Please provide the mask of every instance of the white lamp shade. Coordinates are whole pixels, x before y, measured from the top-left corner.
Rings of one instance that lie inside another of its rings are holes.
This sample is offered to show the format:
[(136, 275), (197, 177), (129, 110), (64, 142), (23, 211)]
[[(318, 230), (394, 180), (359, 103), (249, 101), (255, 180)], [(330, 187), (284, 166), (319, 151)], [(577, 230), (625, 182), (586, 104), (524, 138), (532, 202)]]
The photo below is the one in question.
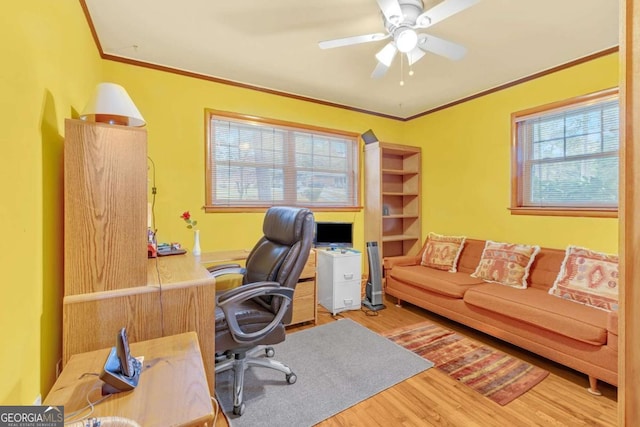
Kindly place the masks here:
[(122, 86), (112, 83), (99, 83), (91, 98), (79, 117), (84, 120), (131, 126), (144, 126), (146, 122), (126, 91)]

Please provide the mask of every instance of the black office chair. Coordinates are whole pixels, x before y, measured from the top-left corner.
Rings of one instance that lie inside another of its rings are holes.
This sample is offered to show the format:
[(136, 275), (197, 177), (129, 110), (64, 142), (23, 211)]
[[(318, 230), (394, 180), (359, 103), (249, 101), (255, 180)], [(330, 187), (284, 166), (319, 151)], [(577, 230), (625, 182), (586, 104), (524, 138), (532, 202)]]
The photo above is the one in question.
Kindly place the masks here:
[[(311, 211), (305, 208), (273, 207), (267, 211), (263, 225), (263, 236), (250, 253), (243, 269), (238, 265), (213, 267), (208, 270), (216, 277), (224, 274), (237, 273), (243, 274), (242, 285), (218, 295), (215, 316), (216, 373), (234, 369), (234, 402), (233, 413), (241, 416), (244, 412), (243, 391), (244, 371), (251, 366), (260, 366), (278, 370), (285, 373), (288, 384), (294, 384), (297, 378), (290, 368), (280, 362), (270, 359), (274, 354), (273, 348), (267, 347), (285, 340), (285, 325), (291, 321), (293, 295), (297, 282), (310, 253), (314, 230), (314, 218)], [(264, 350), (267, 358), (254, 356)]]

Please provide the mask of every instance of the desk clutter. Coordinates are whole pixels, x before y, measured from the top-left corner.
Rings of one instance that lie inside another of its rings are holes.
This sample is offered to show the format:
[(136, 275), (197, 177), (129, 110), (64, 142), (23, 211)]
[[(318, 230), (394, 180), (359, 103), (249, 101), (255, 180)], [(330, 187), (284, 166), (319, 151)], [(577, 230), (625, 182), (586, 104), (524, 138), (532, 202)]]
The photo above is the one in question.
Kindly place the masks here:
[(163, 256), (178, 255), (185, 254), (187, 250), (182, 249), (179, 243), (172, 243), (170, 244), (162, 243), (158, 245), (157, 252), (158, 256)]
[(156, 245), (149, 242), (148, 247), (148, 258), (153, 258), (166, 256), (177, 255), (181, 255), (187, 252), (185, 249), (182, 249), (180, 243), (161, 243)]

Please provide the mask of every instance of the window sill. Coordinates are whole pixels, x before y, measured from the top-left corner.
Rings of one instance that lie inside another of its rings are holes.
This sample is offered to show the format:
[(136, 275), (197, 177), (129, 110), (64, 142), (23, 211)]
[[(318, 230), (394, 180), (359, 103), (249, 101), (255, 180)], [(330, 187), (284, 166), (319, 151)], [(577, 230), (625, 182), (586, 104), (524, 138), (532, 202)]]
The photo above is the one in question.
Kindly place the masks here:
[(512, 207), (508, 209), (512, 215), (524, 215), (547, 216), (585, 217), (593, 217), (614, 218), (618, 218), (618, 209), (616, 208), (599, 209), (587, 208), (554, 208), (532, 207)]
[[(217, 206), (204, 206), (205, 213), (239, 213), (262, 212), (266, 212), (270, 206), (265, 206), (261, 207), (257, 206), (244, 206), (246, 207), (238, 206), (229, 206), (225, 207)], [(343, 207), (329, 207), (325, 206), (321, 207), (308, 206), (309, 209), (314, 212), (357, 212), (362, 210), (363, 206)]]

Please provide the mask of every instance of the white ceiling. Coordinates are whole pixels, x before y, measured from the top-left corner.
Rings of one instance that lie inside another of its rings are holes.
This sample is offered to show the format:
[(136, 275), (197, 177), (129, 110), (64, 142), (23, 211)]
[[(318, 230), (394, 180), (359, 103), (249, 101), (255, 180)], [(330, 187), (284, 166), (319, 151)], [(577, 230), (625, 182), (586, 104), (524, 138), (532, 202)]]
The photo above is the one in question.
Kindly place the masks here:
[[(618, 45), (618, 0), (485, 0), (425, 30), (420, 31), (464, 45), (469, 50), (462, 60), (454, 61), (429, 53), (413, 66), (415, 74), (409, 78), (405, 61), (405, 86), (400, 86), (401, 75), (399, 55), (383, 79), (371, 79), (370, 75), (376, 64), (375, 54), (386, 44), (386, 40), (326, 50), (318, 48), (318, 41), (385, 31), (377, 0), (85, 0), (102, 49), (105, 54), (163, 66), (401, 118), (406, 118)], [(425, 0), (425, 10), (437, 4), (439, 0)]]

